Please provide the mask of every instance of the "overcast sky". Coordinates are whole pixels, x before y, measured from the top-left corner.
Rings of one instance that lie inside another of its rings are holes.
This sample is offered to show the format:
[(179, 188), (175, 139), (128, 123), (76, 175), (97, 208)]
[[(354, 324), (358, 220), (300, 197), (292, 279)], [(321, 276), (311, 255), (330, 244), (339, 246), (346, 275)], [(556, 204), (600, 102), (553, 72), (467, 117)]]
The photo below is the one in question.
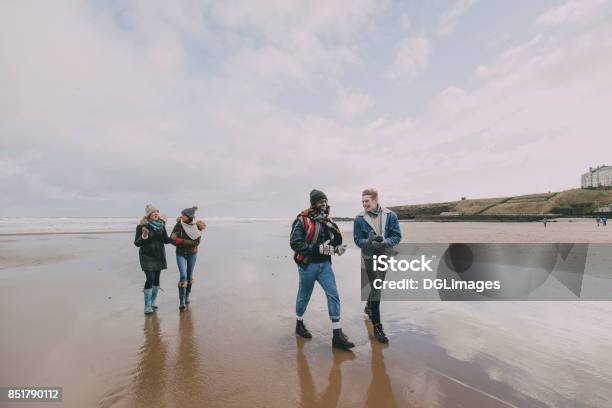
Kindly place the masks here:
[(137, 216), (150, 201), (169, 214), (197, 203), (203, 216), (293, 216), (308, 203), (308, 192), (315, 187), (327, 192), (334, 215), (353, 215), (360, 210), (360, 191), (367, 187), (378, 187), (383, 204), (390, 205), (521, 194), (580, 187), (580, 174), (596, 164), (612, 164), (612, 3), (604, 0), (440, 1), (236, 1), (40, 1), (8, 0), (0, 2), (0, 216)]

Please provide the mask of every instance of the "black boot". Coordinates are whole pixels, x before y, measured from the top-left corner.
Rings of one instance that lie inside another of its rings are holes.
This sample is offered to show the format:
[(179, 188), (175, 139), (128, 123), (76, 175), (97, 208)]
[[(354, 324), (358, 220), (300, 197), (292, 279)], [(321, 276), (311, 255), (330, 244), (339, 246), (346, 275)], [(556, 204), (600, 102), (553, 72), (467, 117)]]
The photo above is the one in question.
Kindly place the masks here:
[(184, 284), (181, 282), (179, 282), (178, 290), (179, 292), (179, 308), (181, 311), (185, 309), (185, 303), (186, 287), (182, 285)]
[(312, 336), (311, 334), (305, 326), (303, 322), (303, 320), (297, 320), (296, 323), (296, 327), (295, 331), (296, 335), (309, 339), (313, 337)]
[(384, 343), (388, 343), (388, 339), (384, 331), (383, 327), (381, 323), (373, 325), (373, 332), (374, 336), (379, 342)]
[(368, 301), (367, 300), (366, 305), (364, 309), (364, 312), (368, 317), (371, 321), (371, 313), (370, 302)]
[(192, 284), (192, 280), (188, 280), (187, 283), (186, 291), (185, 296), (185, 304), (190, 304), (190, 298), (189, 298), (191, 290)]
[(353, 343), (349, 341), (347, 336), (342, 332), (342, 329), (334, 329), (333, 332), (332, 347), (344, 350), (348, 350), (354, 347), (354, 343)]

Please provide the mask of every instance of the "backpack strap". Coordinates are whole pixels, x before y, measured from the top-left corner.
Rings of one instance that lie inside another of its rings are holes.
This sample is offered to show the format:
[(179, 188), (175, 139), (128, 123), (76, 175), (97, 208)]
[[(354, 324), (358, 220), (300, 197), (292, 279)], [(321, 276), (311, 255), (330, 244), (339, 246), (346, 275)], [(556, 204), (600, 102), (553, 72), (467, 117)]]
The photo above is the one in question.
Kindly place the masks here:
[(303, 216), (302, 219), (303, 224), (306, 231), (306, 242), (309, 244), (316, 242), (321, 231), (321, 224), (312, 220), (308, 217)]
[[(321, 230), (321, 224), (313, 221), (313, 220), (306, 216), (301, 216), (300, 219), (306, 232), (306, 236), (305, 240), (307, 244), (310, 244), (317, 241)], [(302, 254), (296, 252), (294, 255), (294, 259), (296, 263), (301, 264), (305, 261), (307, 261), (307, 257)]]

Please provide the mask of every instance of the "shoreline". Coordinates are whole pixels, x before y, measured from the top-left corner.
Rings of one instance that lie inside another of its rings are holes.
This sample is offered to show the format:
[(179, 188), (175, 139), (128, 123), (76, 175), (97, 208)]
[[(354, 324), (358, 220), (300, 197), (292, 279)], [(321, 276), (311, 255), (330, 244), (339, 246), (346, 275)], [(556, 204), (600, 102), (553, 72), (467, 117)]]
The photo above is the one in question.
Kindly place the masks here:
[[(536, 216), (525, 216), (505, 215), (503, 216), (445, 216), (420, 216), (415, 218), (399, 219), (400, 223), (409, 225), (410, 224), (426, 223), (439, 224), (447, 223), (449, 224), (458, 223), (475, 224), (473, 225), (494, 223), (505, 224), (510, 224), (514, 223), (518, 224), (541, 223), (543, 216), (536, 219), (525, 219), (519, 217), (529, 217), (533, 218)], [(7, 237), (32, 236), (63, 235), (78, 235), (123, 234), (133, 233), (134, 229), (118, 229), (114, 230), (85, 230), (63, 231), (38, 231), (8, 232), (0, 232), (0, 238)], [(594, 217), (573, 217), (559, 216), (551, 217), (547, 216), (548, 222), (553, 223), (557, 222), (578, 223), (594, 223)], [(350, 223), (354, 221), (354, 218), (346, 217), (333, 217), (333, 221), (341, 223)], [(269, 220), (275, 224), (278, 220)], [(211, 224), (208, 226), (213, 226), (216, 224)], [(290, 223), (289, 218), (286, 222)], [(245, 223), (243, 221), (237, 223)]]
[(119, 230), (115, 231), (69, 231), (47, 232), (33, 232), (11, 233), (0, 233), (0, 237), (30, 236), (55, 235), (84, 235), (115, 234), (122, 234), (133, 233), (133, 230)]

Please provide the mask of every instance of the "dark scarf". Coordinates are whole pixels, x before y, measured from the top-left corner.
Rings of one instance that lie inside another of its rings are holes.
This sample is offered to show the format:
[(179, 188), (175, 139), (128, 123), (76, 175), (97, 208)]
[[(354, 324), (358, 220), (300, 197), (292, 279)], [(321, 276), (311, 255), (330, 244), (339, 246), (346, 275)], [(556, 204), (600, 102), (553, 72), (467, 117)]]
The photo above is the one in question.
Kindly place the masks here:
[(149, 218), (148, 221), (148, 225), (152, 230), (157, 231), (161, 230), (161, 229), (164, 225), (163, 221), (161, 219), (155, 220), (153, 220)]
[(341, 235), (339, 228), (331, 219), (329, 216), (330, 207), (328, 206), (326, 211), (322, 211), (316, 208), (312, 207), (302, 211), (298, 216), (298, 217), (302, 216), (307, 217), (315, 221), (319, 222), (330, 230), (333, 234), (337, 234)]

